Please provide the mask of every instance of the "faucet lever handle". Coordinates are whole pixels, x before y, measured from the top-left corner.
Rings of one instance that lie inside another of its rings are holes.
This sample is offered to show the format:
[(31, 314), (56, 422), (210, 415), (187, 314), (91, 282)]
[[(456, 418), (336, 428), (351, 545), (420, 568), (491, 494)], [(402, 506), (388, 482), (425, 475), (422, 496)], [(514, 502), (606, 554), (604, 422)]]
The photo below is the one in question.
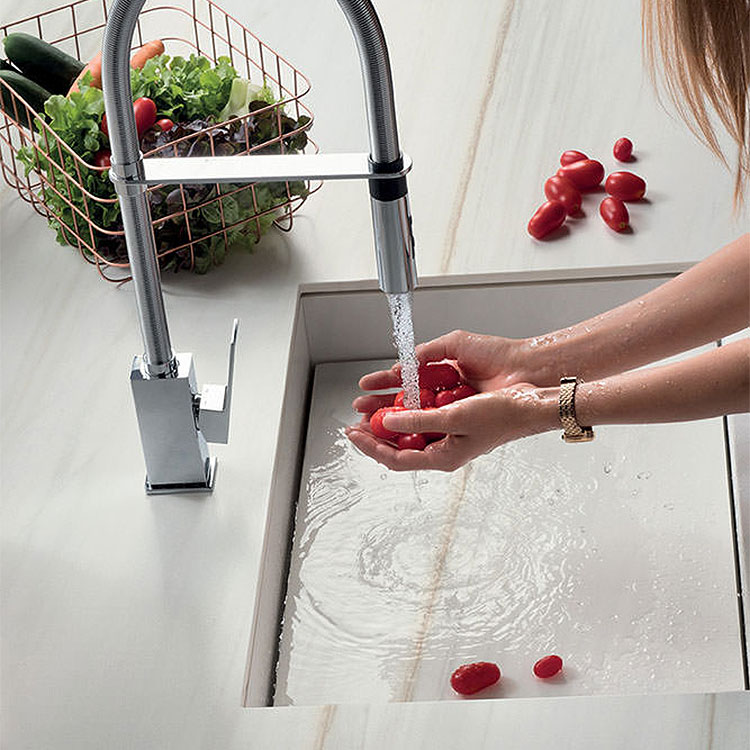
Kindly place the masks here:
[(208, 442), (227, 444), (228, 440), (236, 344), (239, 321), (235, 317), (233, 324), (229, 344), (229, 356), (227, 380), (226, 385), (212, 384), (204, 384), (200, 397), (199, 424), (201, 431)]

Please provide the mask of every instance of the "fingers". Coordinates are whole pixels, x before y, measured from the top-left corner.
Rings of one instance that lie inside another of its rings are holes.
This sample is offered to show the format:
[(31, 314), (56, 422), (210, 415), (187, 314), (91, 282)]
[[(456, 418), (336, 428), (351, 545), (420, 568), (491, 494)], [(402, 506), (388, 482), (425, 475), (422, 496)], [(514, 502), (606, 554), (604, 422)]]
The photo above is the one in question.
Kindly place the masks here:
[(379, 371), (367, 374), (362, 377), (359, 382), (359, 387), (363, 390), (381, 390), (391, 388), (399, 388), (402, 386), (400, 365), (396, 364), (389, 370)]
[(368, 395), (357, 397), (352, 403), (354, 410), (367, 415), (371, 415), (380, 408), (393, 405), (394, 398), (394, 394), (385, 394), (383, 395)]
[(390, 412), (384, 416), (383, 427), (394, 432), (405, 433), (426, 433), (430, 432), (456, 434), (459, 430), (460, 411), (452, 404), (439, 408), (435, 408), (420, 410), (410, 410)]
[(355, 427), (347, 430), (347, 435), (356, 448), (379, 463), (394, 471), (436, 470), (441, 471), (453, 471), (469, 459), (463, 459), (459, 441), (461, 439), (450, 436), (445, 439), (427, 446), (423, 451), (411, 450), (399, 450), (386, 442), (378, 439), (370, 433)]
[(454, 330), (430, 341), (420, 344), (416, 348), (416, 354), (420, 363), (438, 361), (446, 359), (458, 360), (460, 342), (463, 336), (463, 332), (458, 330)]

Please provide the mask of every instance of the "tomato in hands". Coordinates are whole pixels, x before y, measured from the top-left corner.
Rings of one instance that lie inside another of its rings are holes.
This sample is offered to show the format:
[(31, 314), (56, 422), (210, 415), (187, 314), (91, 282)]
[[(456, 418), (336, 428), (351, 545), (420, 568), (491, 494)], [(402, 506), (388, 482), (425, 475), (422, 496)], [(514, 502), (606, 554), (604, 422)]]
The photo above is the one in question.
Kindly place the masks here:
[(417, 433), (411, 434), (402, 433), (398, 438), (397, 443), (399, 450), (417, 450), (419, 451), (424, 450), (427, 444), (427, 440), (425, 436)]
[[(420, 408), (428, 408), (435, 405), (435, 396), (432, 390), (423, 387), (420, 391)], [(394, 401), (394, 406), (404, 406), (404, 401), (405, 393), (403, 389), (396, 394)]]
[(402, 433), (394, 432), (388, 429), (383, 426), (383, 419), (386, 414), (390, 412), (405, 410), (403, 406), (393, 406), (389, 407), (383, 407), (377, 410), (370, 418), (370, 427), (374, 435), (385, 440), (392, 441), (396, 440)]
[(419, 383), (421, 389), (429, 389), (434, 391), (451, 389), (459, 385), (461, 381), (459, 372), (451, 365), (447, 363), (427, 363), (419, 366)]

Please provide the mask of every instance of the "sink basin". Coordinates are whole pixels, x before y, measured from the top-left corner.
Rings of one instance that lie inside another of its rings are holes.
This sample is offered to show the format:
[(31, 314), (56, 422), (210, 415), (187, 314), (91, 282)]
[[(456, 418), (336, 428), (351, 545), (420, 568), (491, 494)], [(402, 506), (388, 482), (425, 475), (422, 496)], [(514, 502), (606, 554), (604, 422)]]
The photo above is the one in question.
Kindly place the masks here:
[[(451, 475), (435, 472), (391, 473), (355, 451), (343, 435), (343, 426), (357, 421), (350, 405), (359, 375), (393, 362), (388, 309), (382, 293), (364, 283), (301, 288), (289, 360), (283, 412), (269, 504), (245, 683), (244, 705), (255, 706), (460, 699), (450, 689), (449, 674), (462, 663), (491, 660), (501, 665), (502, 681), (478, 697), (498, 698), (618, 693), (723, 691), (743, 689), (743, 648), (736, 584), (736, 550), (723, 419), (672, 425), (602, 427), (593, 444), (566, 446), (554, 432), (505, 445)], [(675, 267), (650, 267), (610, 276), (606, 270), (427, 279), (414, 296), (416, 338), (421, 341), (456, 327), (509, 336), (533, 336), (577, 321), (647, 291), (681, 270)], [(561, 676), (544, 682), (531, 675), (532, 664), (545, 653), (560, 653), (566, 665)]]

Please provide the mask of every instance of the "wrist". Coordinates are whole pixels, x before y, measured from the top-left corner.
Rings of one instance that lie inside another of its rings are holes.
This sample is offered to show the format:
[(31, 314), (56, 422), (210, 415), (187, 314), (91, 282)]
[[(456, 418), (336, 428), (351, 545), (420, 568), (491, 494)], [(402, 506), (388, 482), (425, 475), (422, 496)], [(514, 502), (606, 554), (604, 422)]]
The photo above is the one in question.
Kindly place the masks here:
[(548, 386), (544, 387), (509, 388), (505, 393), (517, 410), (517, 421), (523, 436), (538, 434), (560, 428), (559, 409), (559, 386)]

